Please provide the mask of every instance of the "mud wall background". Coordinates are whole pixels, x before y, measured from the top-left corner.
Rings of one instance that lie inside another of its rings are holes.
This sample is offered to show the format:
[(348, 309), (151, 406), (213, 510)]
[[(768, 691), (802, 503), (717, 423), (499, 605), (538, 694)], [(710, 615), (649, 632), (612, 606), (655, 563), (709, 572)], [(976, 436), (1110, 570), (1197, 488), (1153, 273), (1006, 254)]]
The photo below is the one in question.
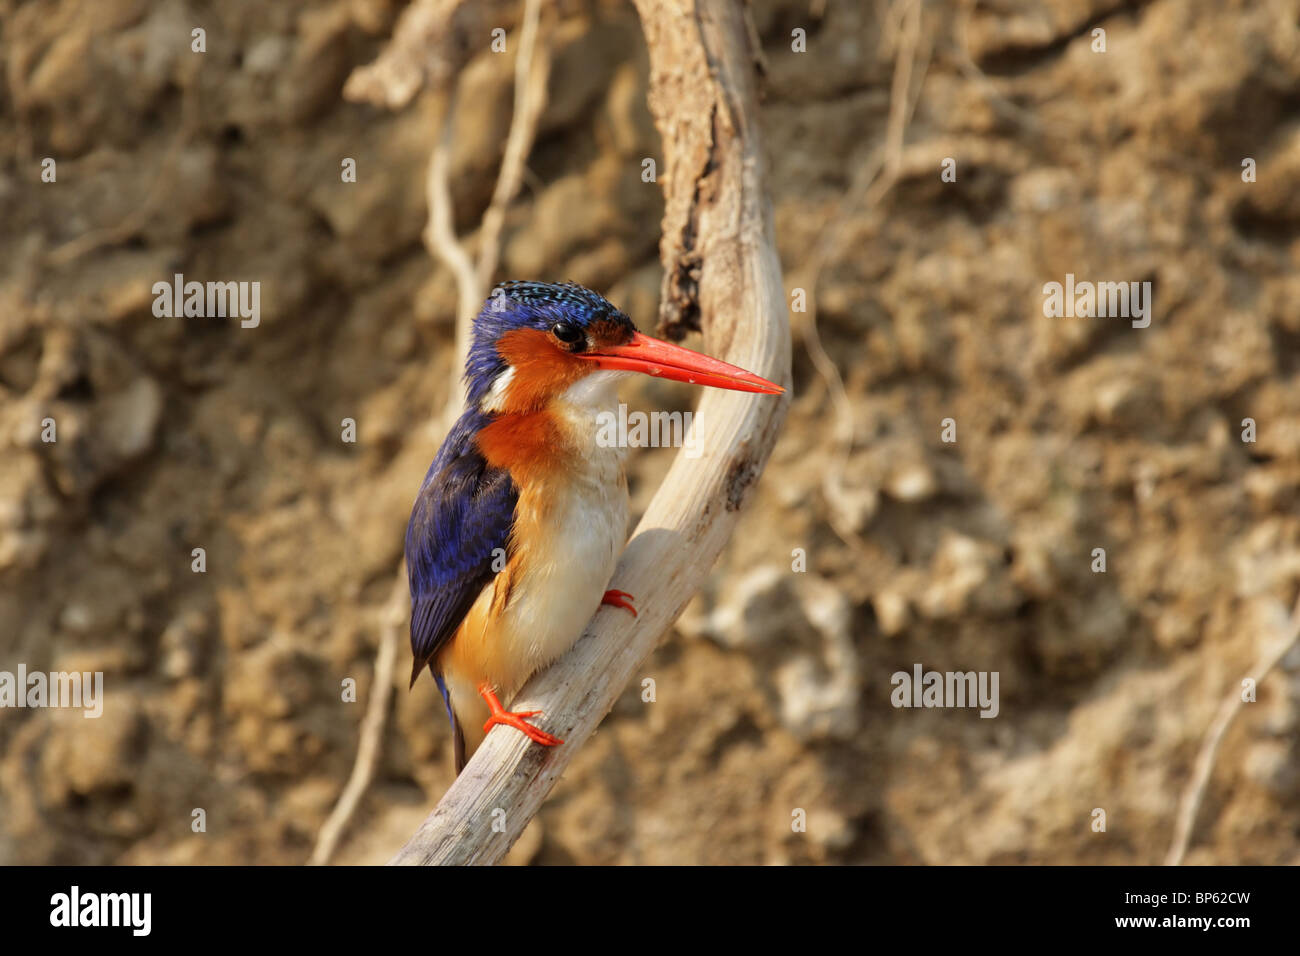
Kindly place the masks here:
[[(1153, 863), (1163, 858), (1196, 752), (1215, 711), (1277, 635), (1300, 582), (1300, 5), (1293, 1), (1076, 0), (925, 3), (912, 112), (896, 184), (875, 203), (842, 213), (885, 136), (899, 35), (897, 4), (760, 0), (751, 6), (766, 73), (762, 118), (786, 286), (792, 289), (834, 221), (844, 225), (819, 274), (817, 332), (847, 390), (853, 441), (841, 463), (843, 410), (808, 354), (809, 316), (795, 312), (795, 402), (774, 458), (714, 576), (644, 670), (658, 686), (652, 705), (632, 685), (513, 852), (516, 863)], [(404, 4), (399, 1), (0, 0), (0, 669), (103, 671), (104, 716), (90, 721), (74, 710), (0, 709), (0, 863), (302, 863), (350, 770), (370, 682), (379, 614), (397, 566), (409, 504), (439, 441), (430, 424), (446, 398), (456, 289), (422, 246), (425, 167), (443, 105), (430, 93), (396, 114), (343, 102), (339, 92), (352, 69), (376, 57)], [(630, 3), (562, 2), (549, 95), (523, 194), (510, 213), (499, 277), (571, 279), (600, 289), (649, 330), (657, 307), (660, 189), (640, 176), (659, 141), (644, 104), (647, 53)], [(1227, 733), (1200, 811), (1189, 862), (1300, 862), (1300, 654), (1290, 653)], [(448, 726), (429, 681), (408, 694), (403, 666), (380, 770), (339, 854), (340, 862), (381, 862), (397, 848), (451, 781)], [(453, 168), (458, 228), (469, 233), (487, 206), (512, 106), (512, 54), (492, 54), (486, 39), (465, 70)], [(1000, 713), (892, 707), (890, 675), (918, 664), (937, 671), (998, 671)], [(261, 322), (154, 316), (152, 285), (179, 272), (198, 281), (261, 281)], [(1042, 286), (1077, 279), (1152, 283), (1152, 321), (1044, 316)], [(634, 504), (645, 506), (672, 452), (648, 449), (632, 461)], [(630, 402), (687, 410), (690, 390), (649, 382)], [(341, 183), (341, 158), (356, 159), (357, 183)], [(358, 681), (358, 704), (339, 700), (346, 677)], [(207, 53), (190, 51), (193, 27), (207, 30)], [(340, 441), (340, 420), (357, 421), (357, 443)], [(206, 573), (192, 572), (192, 548), (206, 549)]]

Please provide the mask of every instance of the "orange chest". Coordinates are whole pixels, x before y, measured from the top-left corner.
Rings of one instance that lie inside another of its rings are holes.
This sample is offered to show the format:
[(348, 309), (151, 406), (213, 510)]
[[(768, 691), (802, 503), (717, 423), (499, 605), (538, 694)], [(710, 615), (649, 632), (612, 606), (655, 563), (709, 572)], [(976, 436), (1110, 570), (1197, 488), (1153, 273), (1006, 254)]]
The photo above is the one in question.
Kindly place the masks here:
[(569, 430), (552, 411), (544, 410), (519, 414), (503, 414), (480, 430), (477, 439), (479, 450), (490, 465), (507, 470), (521, 489), (557, 475), (570, 465), (573, 457), (573, 445)]

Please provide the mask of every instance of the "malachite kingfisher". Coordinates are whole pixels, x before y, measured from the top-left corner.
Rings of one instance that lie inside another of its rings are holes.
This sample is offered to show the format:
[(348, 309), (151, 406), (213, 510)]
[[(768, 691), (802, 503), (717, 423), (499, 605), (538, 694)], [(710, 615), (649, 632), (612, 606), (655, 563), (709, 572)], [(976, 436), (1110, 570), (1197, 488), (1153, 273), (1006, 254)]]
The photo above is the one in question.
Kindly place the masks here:
[(404, 542), (411, 598), (412, 685), (426, 666), (435, 679), (452, 723), (457, 774), (493, 725), (512, 726), (543, 747), (564, 742), (524, 719), (544, 716), (538, 712), (513, 713), (503, 707), (532, 675), (571, 648), (602, 603), (636, 613), (631, 595), (607, 588), (627, 535), (628, 495), (623, 463), (626, 450), (597, 440), (597, 416), (617, 408), (616, 382), (633, 371), (682, 382), (777, 395), (785, 389), (748, 371), (638, 332), (630, 318), (597, 293), (576, 284), (512, 281), (500, 283), (474, 321), (465, 372), (467, 406), (438, 451), (415, 499)]

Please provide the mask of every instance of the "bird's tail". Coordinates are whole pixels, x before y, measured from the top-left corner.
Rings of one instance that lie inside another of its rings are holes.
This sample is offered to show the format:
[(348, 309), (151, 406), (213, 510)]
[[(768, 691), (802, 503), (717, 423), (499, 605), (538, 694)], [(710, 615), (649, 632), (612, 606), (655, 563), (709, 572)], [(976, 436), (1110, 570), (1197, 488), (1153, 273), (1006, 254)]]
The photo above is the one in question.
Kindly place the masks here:
[(464, 735), (461, 727), (458, 721), (453, 717), (452, 723), (454, 740), (454, 759), (456, 774), (458, 775), (464, 768), (467, 762), (466, 745)]
[[(451, 704), (449, 691), (443, 678), (439, 673), (433, 673), (434, 679), (443, 698), (452, 727), (455, 771), (457, 775), (462, 771), (467, 761), (466, 746), (463, 730), (456, 716)], [(419, 665), (414, 673), (416, 677), (423, 665)], [(430, 669), (432, 673), (432, 663)]]

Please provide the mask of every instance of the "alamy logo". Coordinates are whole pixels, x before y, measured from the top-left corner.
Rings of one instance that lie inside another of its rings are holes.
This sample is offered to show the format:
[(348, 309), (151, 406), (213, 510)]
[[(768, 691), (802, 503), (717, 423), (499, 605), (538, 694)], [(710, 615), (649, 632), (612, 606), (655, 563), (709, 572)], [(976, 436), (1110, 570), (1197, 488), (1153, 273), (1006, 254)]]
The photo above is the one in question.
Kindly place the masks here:
[(890, 677), (895, 689), (891, 693), (891, 704), (896, 708), (968, 708), (980, 707), (980, 718), (995, 718), (999, 712), (999, 672), (951, 672), (923, 671), (922, 664), (916, 663), (911, 674), (903, 671), (896, 672)]
[(51, 898), (50, 925), (56, 927), (131, 927), (134, 936), (148, 936), (151, 931), (151, 893), (82, 893), (77, 885), (73, 885), (68, 893), (56, 893)]
[(1107, 282), (1075, 281), (1074, 273), (1067, 273), (1064, 284), (1053, 281), (1043, 285), (1043, 315), (1048, 318), (1069, 317), (1112, 317), (1131, 318), (1133, 328), (1146, 328), (1151, 324), (1152, 286), (1151, 281)]
[(195, 281), (186, 282), (182, 274), (176, 273), (171, 284), (164, 280), (155, 283), (151, 290), (155, 296), (152, 313), (157, 317), (201, 317), (213, 318), (240, 317), (242, 328), (256, 328), (260, 322), (260, 281), (199, 282)]
[(617, 414), (612, 411), (602, 411), (597, 414), (597, 444), (602, 447), (683, 447), (686, 458), (695, 459), (700, 457), (702, 448), (694, 430), (694, 412), (657, 412), (629, 411), (625, 404), (619, 403)]
[(103, 711), (103, 672), (28, 672), (25, 664), (20, 664), (16, 673), (8, 671), (0, 671), (0, 708), (83, 708), (85, 718), (100, 718)]

